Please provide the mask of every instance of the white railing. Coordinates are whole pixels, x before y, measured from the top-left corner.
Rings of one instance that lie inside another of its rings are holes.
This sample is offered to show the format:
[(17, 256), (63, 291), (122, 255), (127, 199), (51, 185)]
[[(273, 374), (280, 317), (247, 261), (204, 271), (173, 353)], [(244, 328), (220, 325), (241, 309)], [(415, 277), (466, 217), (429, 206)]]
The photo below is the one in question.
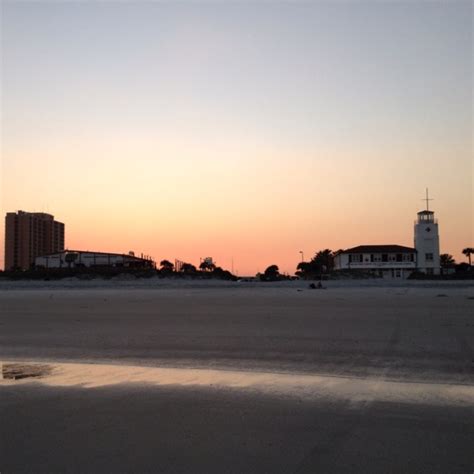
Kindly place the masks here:
[(379, 267), (384, 268), (382, 267), (405, 268), (416, 268), (416, 262), (406, 261), (398, 262), (400, 261), (391, 261), (387, 262), (351, 262), (344, 265), (347, 268), (366, 268), (370, 267), (375, 268)]

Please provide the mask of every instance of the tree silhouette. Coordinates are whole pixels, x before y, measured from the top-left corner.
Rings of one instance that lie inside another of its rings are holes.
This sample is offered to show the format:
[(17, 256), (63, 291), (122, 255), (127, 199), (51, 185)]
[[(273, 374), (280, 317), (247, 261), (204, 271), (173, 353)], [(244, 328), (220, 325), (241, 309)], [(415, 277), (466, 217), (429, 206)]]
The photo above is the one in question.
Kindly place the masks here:
[(195, 273), (196, 271), (197, 270), (195, 266), (189, 263), (183, 263), (181, 267), (181, 272), (186, 273)]
[(462, 250), (462, 253), (468, 257), (469, 265), (470, 268), (471, 266), (471, 254), (474, 254), (474, 248), (471, 248), (467, 247)]
[(310, 273), (312, 268), (312, 266), (310, 262), (300, 262), (297, 266), (297, 270), (299, 270), (298, 274), (299, 273), (303, 274), (307, 273)]
[(225, 270), (220, 267), (215, 267), (215, 268), (212, 272), (212, 276), (216, 278), (228, 280), (236, 280), (237, 278), (229, 271)]
[(324, 273), (329, 273), (333, 271), (334, 267), (334, 255), (336, 254), (329, 249), (325, 249), (317, 252), (310, 262), (300, 262), (297, 266), (297, 270), (296, 274), (304, 278), (315, 278), (316, 276), (320, 276)]
[(274, 281), (279, 279), (280, 275), (279, 271), (279, 267), (277, 265), (273, 264), (273, 265), (268, 266), (263, 275), (263, 279), (266, 281)]
[(162, 270), (166, 272), (172, 272), (174, 269), (174, 264), (167, 260), (163, 260), (160, 262), (161, 270)]
[(453, 268), (455, 264), (455, 260), (451, 254), (449, 254), (445, 253), (447, 254), (441, 254), (440, 257), (440, 262), (441, 268), (446, 269)]
[(216, 265), (214, 263), (207, 260), (203, 260), (199, 266), (200, 270), (205, 271), (213, 271), (216, 269)]
[(334, 269), (334, 254), (331, 249), (326, 249), (318, 252), (316, 254), (312, 261), (313, 261), (315, 266), (321, 271), (325, 271), (330, 272)]

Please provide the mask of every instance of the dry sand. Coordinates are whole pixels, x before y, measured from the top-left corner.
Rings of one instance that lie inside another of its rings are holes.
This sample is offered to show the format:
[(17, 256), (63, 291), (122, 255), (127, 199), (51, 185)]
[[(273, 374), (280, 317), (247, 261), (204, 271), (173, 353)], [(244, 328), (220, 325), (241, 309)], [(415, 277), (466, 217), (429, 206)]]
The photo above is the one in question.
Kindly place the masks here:
[(212, 284), (179, 283), (175, 286), (135, 288), (65, 288), (0, 290), (0, 357), (7, 359), (105, 363), (175, 367), (302, 373), (369, 377), (382, 375), (386, 379), (420, 381), (471, 382), (474, 339), (474, 287), (449, 285), (432, 287), (404, 286), (329, 288), (325, 290), (308, 290), (304, 284), (272, 286), (263, 284), (248, 286), (226, 283), (220, 288)]
[(330, 283), (327, 290), (308, 290), (302, 282), (272, 285), (252, 284), (148, 281), (131, 287), (129, 282), (110, 287), (84, 282), (0, 284), (0, 356), (4, 369), (40, 363), (50, 368), (40, 377), (13, 380), (10, 369), (0, 381), (0, 472), (335, 472), (471, 472), (474, 468), (474, 352), (474, 289), (470, 284), (388, 283)]

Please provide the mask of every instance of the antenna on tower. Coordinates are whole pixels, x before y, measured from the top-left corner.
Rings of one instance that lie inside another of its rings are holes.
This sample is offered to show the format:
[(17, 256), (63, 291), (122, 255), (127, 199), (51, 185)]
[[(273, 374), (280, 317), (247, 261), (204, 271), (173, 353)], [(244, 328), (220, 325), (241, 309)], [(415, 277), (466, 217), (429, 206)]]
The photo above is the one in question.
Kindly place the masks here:
[(426, 210), (429, 211), (429, 201), (430, 201), (435, 199), (429, 198), (429, 192), (427, 187), (426, 189), (426, 197), (423, 199), (422, 200), (426, 201)]

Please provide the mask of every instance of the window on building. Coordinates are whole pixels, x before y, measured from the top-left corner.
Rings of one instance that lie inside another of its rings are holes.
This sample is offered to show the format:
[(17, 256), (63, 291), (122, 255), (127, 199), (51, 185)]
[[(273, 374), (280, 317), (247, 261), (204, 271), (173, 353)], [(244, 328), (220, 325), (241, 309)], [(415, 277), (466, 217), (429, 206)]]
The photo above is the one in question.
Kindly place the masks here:
[(402, 254), (396, 254), (396, 260), (397, 262), (401, 262), (402, 260)]
[(426, 253), (425, 256), (426, 261), (433, 261), (433, 253)]
[(388, 260), (388, 254), (382, 254), (382, 262), (387, 262)]

